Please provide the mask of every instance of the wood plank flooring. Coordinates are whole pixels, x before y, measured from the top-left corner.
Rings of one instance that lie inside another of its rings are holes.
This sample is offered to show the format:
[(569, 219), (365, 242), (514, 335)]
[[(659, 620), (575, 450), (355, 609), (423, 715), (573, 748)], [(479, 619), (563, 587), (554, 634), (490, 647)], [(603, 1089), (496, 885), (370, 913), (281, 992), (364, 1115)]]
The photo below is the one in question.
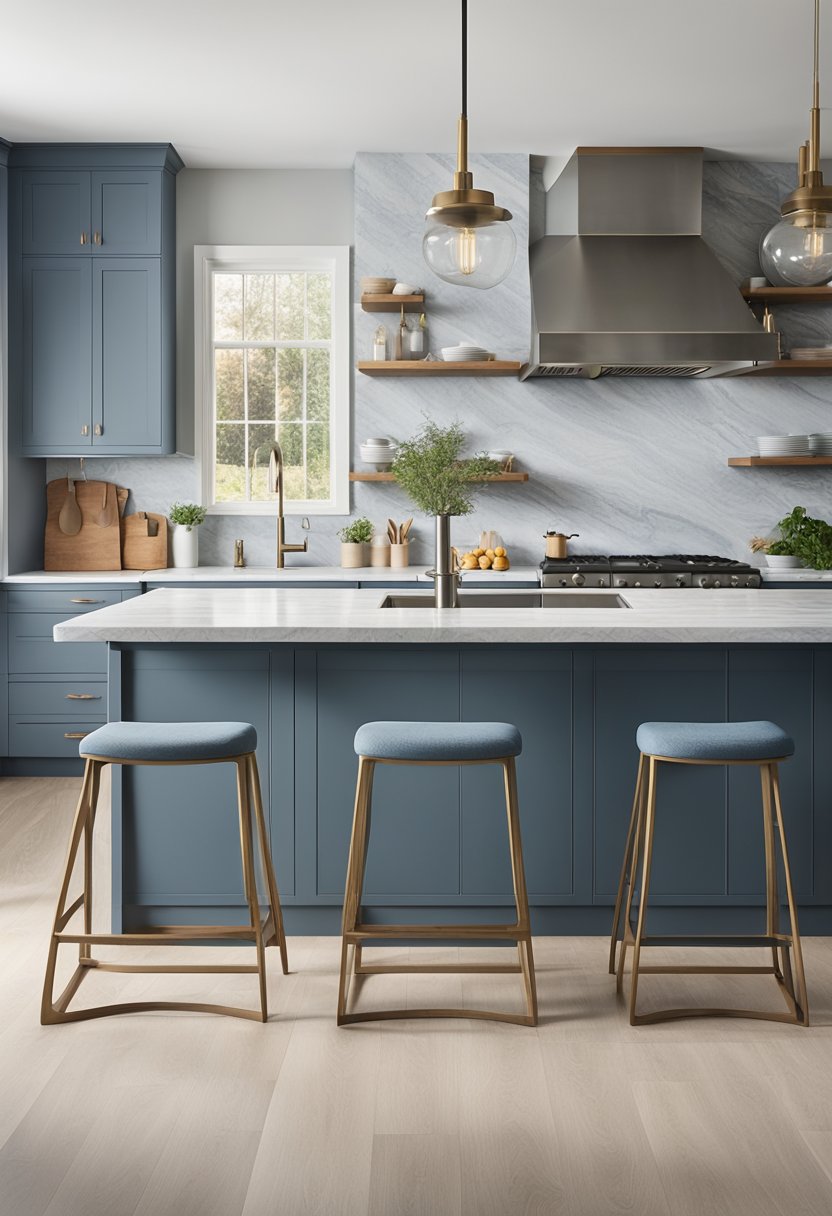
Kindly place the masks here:
[[(807, 938), (805, 948), (813, 1025), (809, 1030), (751, 1021), (692, 1021), (630, 1029), (607, 972), (605, 939), (549, 938), (535, 941), (542, 1017), (537, 1030), (484, 1022), (394, 1022), (335, 1028), (338, 939), (292, 938), (288, 978), (270, 957), (268, 1026), (196, 1014), (149, 1014), (45, 1029), (38, 1025), (40, 990), (53, 901), (79, 782), (69, 779), (3, 779), (0, 787), (0, 1216), (494, 1216), (829, 1216), (832, 1198), (832, 939)], [(522, 998), (516, 976), (370, 976), (353, 993), (368, 1005), (496, 1003), (518, 1008)], [(164, 992), (251, 1004), (257, 996), (251, 977), (108, 975), (90, 976), (80, 994), (87, 1001)], [(643, 980), (643, 1000), (670, 1003), (781, 1000), (762, 978), (648, 976)], [(97, 918), (107, 916), (107, 814), (97, 841)], [(472, 956), (467, 949), (436, 951), (437, 960)], [(232, 951), (198, 951), (215, 962)]]

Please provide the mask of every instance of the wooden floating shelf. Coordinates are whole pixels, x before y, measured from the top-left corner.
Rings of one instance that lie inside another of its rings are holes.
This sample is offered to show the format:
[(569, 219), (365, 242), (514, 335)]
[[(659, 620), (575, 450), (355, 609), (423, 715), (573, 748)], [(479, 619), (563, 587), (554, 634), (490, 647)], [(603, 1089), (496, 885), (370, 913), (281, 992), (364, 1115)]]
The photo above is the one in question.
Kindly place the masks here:
[(832, 287), (826, 286), (804, 287), (776, 286), (768, 286), (761, 288), (741, 288), (742, 295), (748, 302), (773, 303), (799, 303), (832, 304)]
[[(397, 480), (392, 472), (370, 472), (350, 471), (349, 480), (353, 482), (393, 482)], [(502, 483), (509, 483), (528, 482), (529, 474), (525, 472), (508, 472), (482, 478), (483, 482)]]
[(773, 457), (748, 456), (728, 458), (728, 466), (745, 468), (752, 467), (832, 467), (832, 456), (795, 456)]
[(367, 312), (400, 312), (403, 306), (406, 312), (424, 312), (425, 294), (403, 295), (380, 293), (366, 293), (361, 295), (361, 308)]
[(503, 376), (517, 375), (521, 367), (520, 361), (497, 360), (457, 363), (438, 361), (429, 361), (390, 360), (386, 361), (359, 361), (356, 369), (363, 374), (379, 376)]
[(753, 376), (790, 376), (795, 375), (824, 376), (832, 374), (832, 359), (783, 359), (774, 361), (759, 363), (749, 369), (728, 374), (740, 377)]

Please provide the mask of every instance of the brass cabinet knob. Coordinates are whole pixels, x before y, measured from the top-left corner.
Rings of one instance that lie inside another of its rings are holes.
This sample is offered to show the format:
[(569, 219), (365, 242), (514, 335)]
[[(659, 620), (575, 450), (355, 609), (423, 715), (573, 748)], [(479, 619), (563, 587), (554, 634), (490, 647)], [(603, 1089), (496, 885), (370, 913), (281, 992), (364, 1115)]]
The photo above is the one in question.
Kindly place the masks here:
[(89, 426), (85, 424), (81, 429), (81, 436), (89, 436)]
[(80, 245), (85, 246), (88, 242), (88, 234), (85, 232), (81, 232), (80, 237)]
[(102, 246), (102, 233), (96, 230), (93, 234), (93, 243), (98, 246)]
[(99, 436), (103, 435), (103, 425), (100, 423), (96, 423), (94, 428), (94, 432), (95, 436)]

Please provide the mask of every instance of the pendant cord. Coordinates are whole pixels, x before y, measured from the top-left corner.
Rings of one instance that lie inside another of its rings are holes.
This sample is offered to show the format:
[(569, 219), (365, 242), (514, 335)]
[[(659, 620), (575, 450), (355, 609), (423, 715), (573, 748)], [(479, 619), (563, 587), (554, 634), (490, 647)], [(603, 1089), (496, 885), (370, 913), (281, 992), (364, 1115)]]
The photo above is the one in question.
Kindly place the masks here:
[(462, 48), (461, 71), (462, 90), (461, 109), (461, 113), (463, 117), (467, 117), (467, 0), (461, 0), (461, 44)]
[(819, 108), (819, 51), (820, 29), (820, 0), (815, 0), (814, 43), (813, 87), (813, 105)]

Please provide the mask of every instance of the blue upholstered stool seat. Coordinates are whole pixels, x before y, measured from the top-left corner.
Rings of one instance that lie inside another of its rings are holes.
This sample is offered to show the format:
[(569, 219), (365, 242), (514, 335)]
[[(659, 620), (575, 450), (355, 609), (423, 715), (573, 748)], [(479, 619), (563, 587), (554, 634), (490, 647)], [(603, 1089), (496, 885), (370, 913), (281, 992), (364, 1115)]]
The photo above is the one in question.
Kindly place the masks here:
[(682, 760), (719, 761), (759, 760), (790, 756), (795, 752), (794, 740), (774, 723), (767, 721), (711, 723), (677, 722), (649, 722), (639, 725), (636, 736), (637, 745), (642, 753)]
[(256, 730), (250, 723), (233, 722), (121, 722), (108, 724), (92, 732), (81, 741), (79, 748), (81, 757), (93, 756), (126, 761), (168, 761), (209, 760), (246, 754), (255, 750), (257, 742)]
[(355, 735), (354, 746), (357, 755), (381, 759), (418, 762), (426, 761), (487, 760), (518, 756), (522, 748), (521, 734), (515, 726), (505, 723), (483, 722), (437, 722), (382, 721), (366, 723), (360, 727)]

